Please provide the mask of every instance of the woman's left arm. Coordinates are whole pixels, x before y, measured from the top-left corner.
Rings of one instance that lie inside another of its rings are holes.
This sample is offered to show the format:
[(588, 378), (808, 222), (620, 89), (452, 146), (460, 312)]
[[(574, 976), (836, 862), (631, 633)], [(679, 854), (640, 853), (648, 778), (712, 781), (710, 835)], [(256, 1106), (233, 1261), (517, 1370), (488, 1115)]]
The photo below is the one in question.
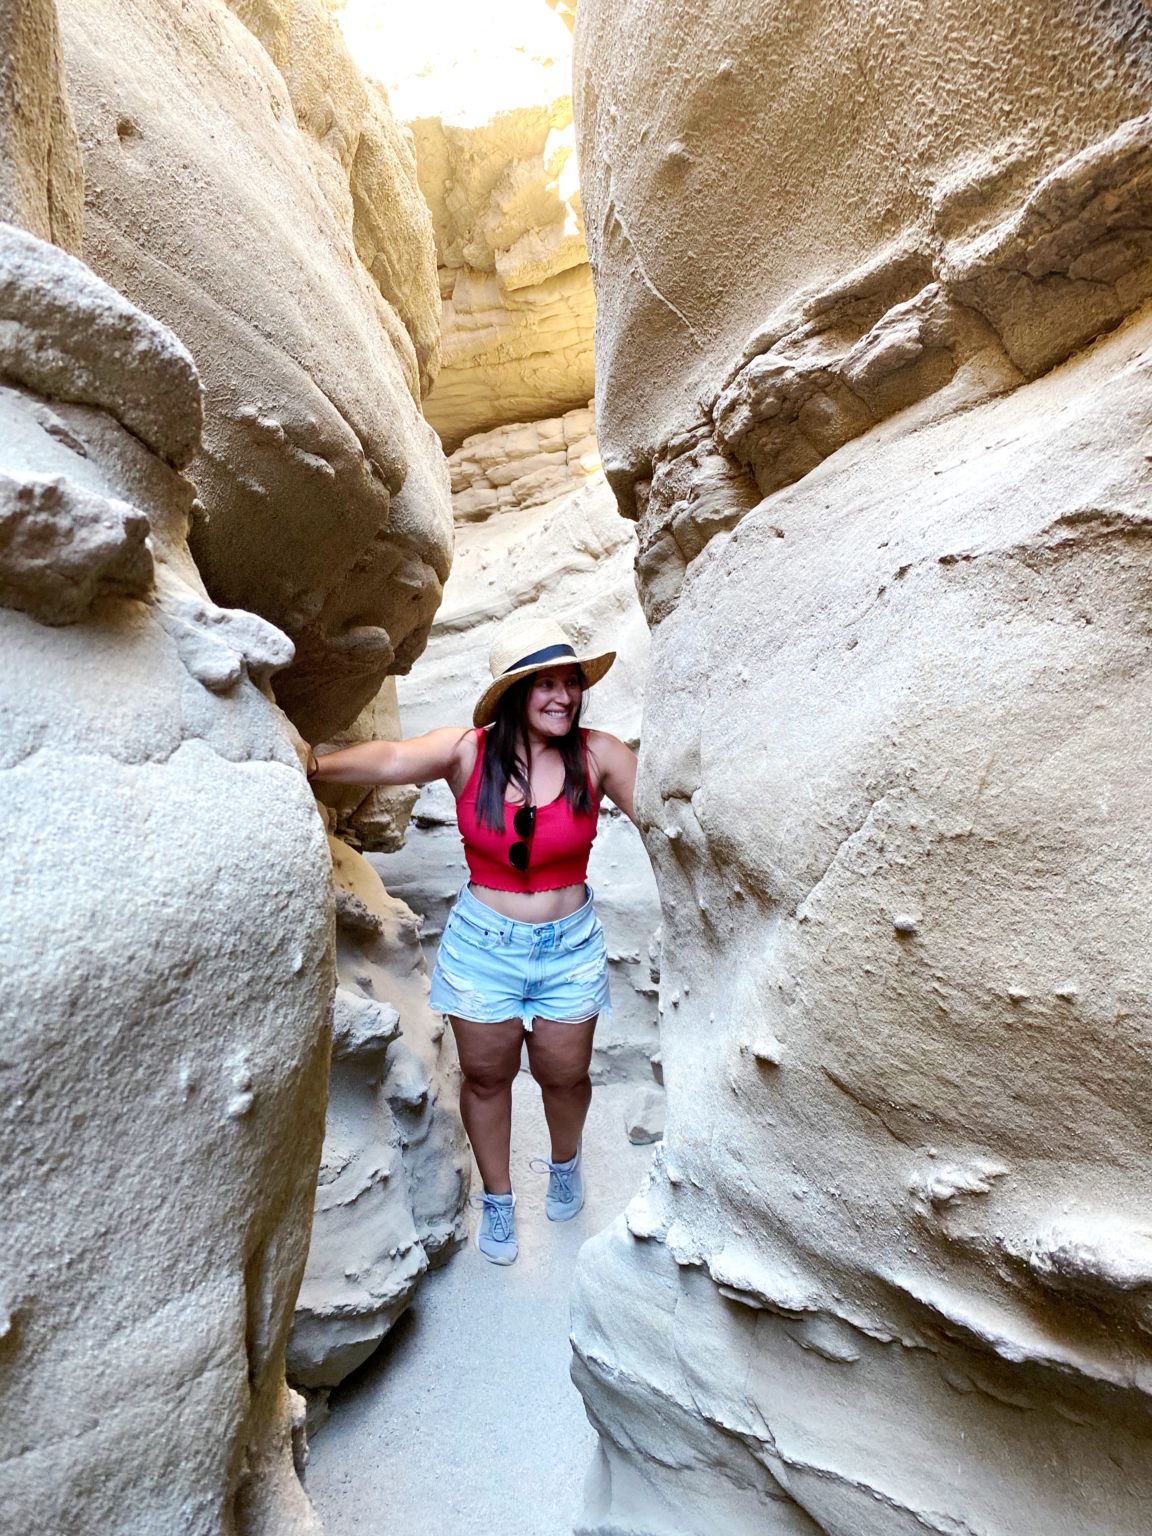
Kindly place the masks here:
[(637, 766), (637, 755), (624, 743), (614, 736), (602, 731), (590, 731), (588, 739), (589, 753), (594, 759), (600, 774), (600, 789), (634, 824), (638, 826), (634, 805), (634, 795)]

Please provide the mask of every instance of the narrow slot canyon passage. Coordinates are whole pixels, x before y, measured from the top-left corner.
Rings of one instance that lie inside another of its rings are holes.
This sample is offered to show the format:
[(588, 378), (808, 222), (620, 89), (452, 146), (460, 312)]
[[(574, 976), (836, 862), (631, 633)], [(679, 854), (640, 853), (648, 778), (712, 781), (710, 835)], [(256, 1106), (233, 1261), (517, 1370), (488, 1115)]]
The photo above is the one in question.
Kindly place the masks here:
[[(479, 1212), (456, 1204), (462, 1185), (442, 1176), (469, 1156), (452, 1129), (458, 1072), (452, 1040), (423, 998), (419, 959), (430, 976), (455, 897), (468, 880), (452, 791), (441, 778), (416, 791), (313, 783), (336, 834), (339, 1000), (399, 1009), (401, 1034), (382, 1061), (369, 1029), (364, 1050), (344, 1035), (334, 1069), (316, 1226), (289, 1359), (291, 1379), (312, 1398), (306, 1487), (330, 1536), (476, 1528), (530, 1536), (558, 1536), (575, 1528), (597, 1441), (570, 1376), (570, 1293), (580, 1245), (618, 1217), (637, 1190), (664, 1122), (657, 1017), (659, 901), (640, 834), (609, 798), (602, 801), (587, 873), (605, 935), (613, 1002), (598, 1022), (592, 1059), (593, 1100), (582, 1146), (588, 1202), (571, 1224), (547, 1221), (544, 1176), (527, 1165), (549, 1153), (539, 1089), (525, 1068), (515, 1081), (511, 1156), (520, 1257), (508, 1268), (486, 1263), (474, 1241)], [(331, 752), (367, 736), (410, 739), (445, 726), (466, 727), (504, 625), (536, 616), (560, 621), (576, 644), (618, 657), (585, 699), (582, 724), (638, 746), (649, 637), (635, 587), (636, 529), (620, 515), (602, 470), (594, 426), (591, 280), (580, 217), (571, 100), (571, 38), (565, 22), (541, 0), (516, 0), (496, 17), (444, 0), (403, 33), (403, 46), (371, 0), (349, 0), (338, 15), (359, 66), (381, 69), (392, 106), (412, 133), (421, 190), (431, 210), (443, 304), (440, 372), (423, 406), (446, 451), (453, 525), (453, 565), (421, 656), (377, 697), (369, 716), (319, 746)], [(403, 1049), (420, 1040), (426, 1096), (413, 1112), (403, 1083)], [(411, 1233), (421, 1201), (432, 1233), (429, 1273), (414, 1273)], [(434, 1155), (406, 1151), (414, 1118), (435, 1144)], [(387, 943), (363, 926), (361, 907), (380, 918)], [(412, 1198), (410, 1224), (397, 1189), (404, 1169)]]
[(570, 1376), (569, 1299), (573, 1267), (581, 1244), (621, 1212), (639, 1184), (652, 1149), (629, 1145), (623, 1132), (630, 1087), (603, 1083), (595, 1088), (582, 1151), (588, 1175), (588, 1203), (571, 1224), (548, 1223), (543, 1210), (544, 1178), (527, 1167), (548, 1146), (538, 1088), (524, 1070), (514, 1086), (513, 1173), (518, 1202), (519, 1260), (507, 1269), (487, 1264), (471, 1244), (444, 1269), (426, 1277), (408, 1311), (375, 1357), (331, 1397), (331, 1418), (312, 1443), (305, 1481), (329, 1536), (418, 1536), (455, 1530), (498, 1531), (503, 1536), (559, 1536), (572, 1530), (580, 1513), (581, 1490), (597, 1442)]
[[(0, 0), (0, 1511), (20, 1536), (1148, 1536), (1152, 1501), (1152, 165), (1152, 0), (421, 0)], [(532, 1044), (557, 1134), (553, 1215), (578, 1209), (573, 1144), (592, 1049), (586, 1202), (569, 1223), (547, 1221), (541, 1092), (523, 1068), (513, 1082), (512, 1165), (520, 1253), (512, 1263), (503, 1118), (521, 1016), (546, 1020)], [(490, 1180), (485, 1233), (462, 1111)]]

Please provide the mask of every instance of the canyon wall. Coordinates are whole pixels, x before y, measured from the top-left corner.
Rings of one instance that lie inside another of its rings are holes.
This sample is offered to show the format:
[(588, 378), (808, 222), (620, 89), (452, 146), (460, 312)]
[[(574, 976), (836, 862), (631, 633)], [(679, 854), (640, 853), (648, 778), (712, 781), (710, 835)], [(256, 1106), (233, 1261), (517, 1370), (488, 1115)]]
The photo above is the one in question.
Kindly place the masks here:
[[(296, 653), (276, 683), (276, 698), (307, 739), (375, 735), (400, 672), (420, 654), (450, 566), (452, 539), (448, 480), (440, 444), (419, 410), (439, 363), (439, 307), (431, 219), (417, 185), (412, 148), (379, 87), (362, 78), (322, 0), (297, 0), (277, 7), (198, 0), (175, 13), (151, 0), (125, 6), (94, 0), (62, 0), (73, 106), (89, 173), (86, 251), (103, 275), (194, 343), (205, 386), (205, 443), (189, 467), (200, 496), (190, 544), (210, 590), (223, 600), (245, 604), (288, 631)], [(332, 1386), (387, 1332), (429, 1260), (422, 1244), (397, 1238), (416, 1229), (406, 1179), (392, 1179), (393, 1228), (383, 1229), (369, 1212), (393, 1161), (403, 1162), (400, 1133), (379, 1081), (389, 1059), (431, 1047), (431, 1016), (406, 1006), (398, 1040), (351, 1048), (338, 1030), (331, 1120), (308, 1275), (289, 1361), (294, 1380), (309, 1389)], [(412, 796), (338, 793), (329, 797), (363, 835), (399, 840)], [(429, 1100), (428, 1116), (450, 1141), (455, 1112), (448, 1064)], [(456, 1235), (466, 1189), (432, 1181), (447, 1201), (436, 1220)], [(381, 963), (369, 991), (380, 1005), (395, 1011)], [(354, 1163), (335, 1191), (325, 1184), (334, 1163)], [(364, 1134), (354, 1159), (348, 1143), (353, 1120)], [(318, 1277), (346, 1276), (335, 1292)], [(392, 979), (405, 994), (406, 962)]]
[(638, 801), (664, 909), (662, 1049), (668, 1100), (667, 1136), (628, 1215), (583, 1250), (574, 1315), (575, 1374), (602, 1440), (581, 1530), (663, 1536), (1008, 1532), (1016, 1536), (1137, 1536), (1148, 1527), (1152, 1229), (1148, 1226), (1149, 768), (1148, 520), (1152, 29), (1144, 6), (1027, 3), (1008, 12), (971, 0), (750, 8), (725, 0), (580, 0), (575, 86), (585, 208), (598, 305), (599, 444), (619, 504), (638, 521), (642, 594), (653, 632)]
[(297, 653), (277, 684), (277, 698), (310, 740), (350, 725), (391, 673), (406, 670), (422, 649), (450, 564), (452, 531), (447, 479), (439, 447), (418, 406), (437, 364), (437, 288), (429, 217), (418, 189), (410, 145), (391, 120), (385, 99), (358, 73), (322, 0), (294, 0), (275, 6), (202, 0), (176, 7), (154, 0), (60, 0), (69, 87), (88, 174), (85, 254), (99, 274), (193, 345), (205, 390), (205, 439), (190, 468), (201, 499), (190, 542), (209, 589), (221, 602), (249, 607), (288, 633)]
[[(285, 1349), (302, 1274), (306, 1299), (291, 1351), (303, 1381), (371, 1346), (409, 1297), (421, 1271), (452, 1250), (467, 1185), (450, 1063), (427, 1008), (415, 922), (340, 845), (334, 1016), (332, 853), (298, 763), (299, 740), (387, 715), (391, 677), (419, 654), (451, 560), (451, 514), (444, 456), (418, 405), (438, 366), (439, 301), (430, 218), (418, 191), (410, 143), (352, 64), (322, 0), (263, 5), (69, 0), (60, 5), (0, 5), (0, 316), (0, 616), (8, 662), (0, 695), (4, 803), (5, 1199), (10, 1231), (0, 1282), (5, 1398), (0, 1496), (21, 1529), (273, 1533), (319, 1530), (301, 1485), (303, 1402), (284, 1385)], [(317, 1189), (333, 1022), (338, 1085)], [(404, 816), (403, 798), (368, 808), (376, 823)]]
[(505, 0), (497, 9), (437, 0), (423, 12), (422, 25), (398, 39), (393, 22), (373, 0), (345, 0), (337, 12), (354, 57), (365, 72), (387, 85), (398, 116), (413, 135), (419, 184), (432, 214), (442, 307), (442, 364), (425, 412), (450, 452), (467, 436), (511, 423), (550, 417), (583, 404), (593, 392), (593, 303), (577, 178), (570, 79), (571, 39), (564, 23), (538, 0)]
[[(195, 365), (180, 341), (58, 247), (8, 222), (0, 226), (0, 612), (5, 662), (0, 688), (4, 899), (0, 944), (4, 1079), (2, 1192), (6, 1240), (0, 1275), (0, 1347), (4, 1363), (0, 1497), (13, 1529), (314, 1533), (319, 1527), (294, 1472), (292, 1446), (299, 1404), (284, 1386), (283, 1349), (305, 1250), (323, 1122), (331, 987), (329, 863), (319, 822), (267, 678), (291, 660), (291, 642), (261, 618), (211, 602), (186, 548), (195, 490), (182, 472), (198, 449), (203, 402)], [(32, 156), (6, 187), (0, 212), (52, 236), (76, 239), (83, 225), (78, 155), (44, 154), (45, 140), (29, 134)], [(68, 113), (55, 66), (55, 16), (46, 4), (16, 8), (37, 46), (24, 50), (0, 112), (6, 125), (35, 102), (68, 145)]]

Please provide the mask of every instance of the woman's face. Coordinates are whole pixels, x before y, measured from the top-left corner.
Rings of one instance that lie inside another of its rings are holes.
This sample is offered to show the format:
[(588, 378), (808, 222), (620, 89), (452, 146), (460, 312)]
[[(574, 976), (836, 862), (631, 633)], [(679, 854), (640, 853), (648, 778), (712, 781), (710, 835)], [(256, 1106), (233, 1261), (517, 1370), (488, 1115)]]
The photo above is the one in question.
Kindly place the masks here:
[(535, 674), (528, 696), (527, 707), (529, 729), (546, 738), (559, 738), (567, 734), (572, 727), (580, 705), (582, 690), (579, 670), (574, 664), (543, 670)]

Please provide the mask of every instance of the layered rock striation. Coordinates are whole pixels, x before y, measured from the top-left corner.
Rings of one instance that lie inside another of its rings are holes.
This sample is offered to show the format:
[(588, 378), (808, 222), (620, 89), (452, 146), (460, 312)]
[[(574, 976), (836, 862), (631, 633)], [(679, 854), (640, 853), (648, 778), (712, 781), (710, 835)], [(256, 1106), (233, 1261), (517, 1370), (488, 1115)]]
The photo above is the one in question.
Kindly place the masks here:
[(590, 1533), (1009, 1531), (1022, 1536), (1138, 1536), (1148, 1502), (1148, 1125), (1141, 1084), (1149, 986), (1146, 637), (1148, 370), (1147, 118), (1152, 32), (1143, 8), (1027, 5), (1012, 14), (958, 0), (926, 13), (895, 0), (833, 15), (787, 6), (766, 20), (735, 4), (580, 0), (577, 93), (587, 218), (597, 290), (601, 452), (618, 500), (639, 521), (641, 589), (654, 628), (639, 798), (664, 910), (662, 1045), (669, 1118), (648, 1182), (622, 1222), (584, 1249), (575, 1312), (576, 1376), (602, 1440), (582, 1529)]
[(371, 0), (347, 0), (338, 13), (354, 57), (365, 71), (387, 83), (398, 113), (413, 135), (420, 188), (432, 213), (442, 299), (442, 366), (424, 409), (450, 453), (469, 435), (514, 423), (552, 417), (583, 403), (592, 394), (594, 307), (577, 179), (570, 81), (571, 40), (563, 22), (534, 0), (505, 0), (498, 13), (439, 2), (428, 11), (420, 47), (398, 53), (392, 30)]

